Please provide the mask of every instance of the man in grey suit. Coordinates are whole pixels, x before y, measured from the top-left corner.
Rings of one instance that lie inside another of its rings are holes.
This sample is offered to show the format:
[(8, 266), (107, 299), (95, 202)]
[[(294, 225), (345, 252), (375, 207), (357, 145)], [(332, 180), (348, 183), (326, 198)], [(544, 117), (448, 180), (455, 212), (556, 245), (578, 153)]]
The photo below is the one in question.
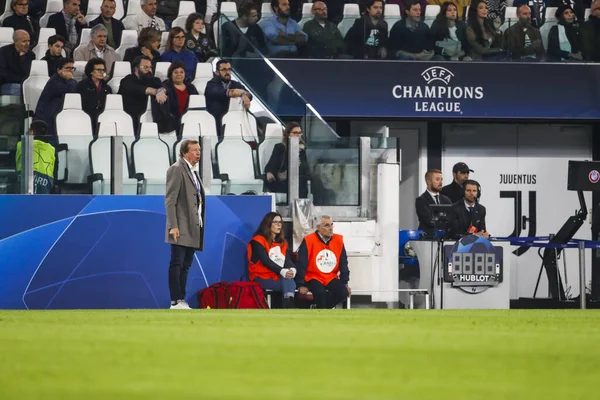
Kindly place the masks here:
[(167, 170), (165, 202), (167, 220), (166, 233), (166, 242), (171, 244), (171, 255), (169, 271), (169, 285), (171, 301), (171, 309), (191, 309), (185, 300), (187, 279), (188, 273), (193, 261), (195, 250), (203, 250), (203, 244), (205, 213), (205, 196), (203, 186), (197, 170), (200, 157), (200, 146), (198, 140), (182, 140), (180, 148), (180, 159)]

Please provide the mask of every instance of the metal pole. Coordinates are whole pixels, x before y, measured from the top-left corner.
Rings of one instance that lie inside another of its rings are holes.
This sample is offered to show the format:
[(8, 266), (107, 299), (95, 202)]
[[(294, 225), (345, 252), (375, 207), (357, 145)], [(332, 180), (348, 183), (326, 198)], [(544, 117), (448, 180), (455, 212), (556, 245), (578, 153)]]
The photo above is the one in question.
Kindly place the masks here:
[(21, 193), (26, 194), (34, 194), (34, 139), (35, 139), (33, 135), (25, 134), (22, 138), (22, 150), (21, 183), (22, 187), (21, 189)]
[(370, 195), (371, 162), (370, 158), (371, 146), (371, 137), (361, 137), (360, 140), (359, 156), (360, 162), (360, 214), (361, 217), (369, 217)]
[(110, 175), (111, 183), (111, 195), (119, 195), (123, 194), (123, 174), (124, 168), (128, 168), (128, 165), (123, 165), (124, 155), (124, 151), (123, 136), (111, 136), (111, 177)]
[[(213, 137), (205, 136), (200, 138), (201, 142), (201, 178), (203, 182), (206, 194), (210, 194), (211, 187), (212, 167), (212, 141)], [(222, 193), (214, 193), (216, 196)]]
[(299, 153), (300, 149), (299, 144), (299, 137), (290, 137), (288, 141), (288, 163), (289, 161), (288, 170), (288, 203), (291, 208), (295, 201), (299, 196), (299, 186), (300, 182), (299, 175), (299, 170), (300, 160)]
[(580, 297), (580, 309), (586, 309), (586, 302), (585, 271), (585, 244), (582, 240), (579, 243), (579, 275)]

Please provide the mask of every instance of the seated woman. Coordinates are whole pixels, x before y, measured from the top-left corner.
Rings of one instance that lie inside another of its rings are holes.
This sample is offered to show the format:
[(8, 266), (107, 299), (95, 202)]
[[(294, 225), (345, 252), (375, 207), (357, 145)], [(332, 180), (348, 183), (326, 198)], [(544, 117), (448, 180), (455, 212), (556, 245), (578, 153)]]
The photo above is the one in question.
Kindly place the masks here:
[(469, 53), (468, 42), (466, 36), (466, 26), (458, 17), (457, 7), (453, 2), (447, 1), (441, 5), (440, 11), (431, 27), (431, 34), (435, 54), (443, 57), (447, 60), (451, 60), (455, 61), (460, 60), (470, 61), (471, 57), (467, 55)]
[(168, 70), (168, 80), (163, 82), (163, 86), (166, 90), (167, 100), (164, 104), (159, 104), (155, 101), (152, 102), (152, 110), (153, 118), (158, 126), (159, 133), (166, 133), (174, 131), (179, 132), (181, 124), (181, 118), (187, 109), (190, 95), (198, 94), (197, 89), (190, 83), (185, 81), (185, 65), (180, 61), (176, 61), (171, 64)]
[(275, 212), (270, 212), (265, 215), (252, 239), (247, 246), (249, 267), (249, 280), (259, 283), (263, 289), (283, 293), (283, 308), (293, 308), (296, 285), (294, 278), (296, 274), (296, 269), (291, 259), (291, 252), (284, 237), (282, 226), (283, 222), (281, 215)]
[(576, 19), (574, 11), (572, 7), (568, 5), (563, 5), (557, 9), (555, 14), (558, 24), (551, 27), (548, 36), (548, 53), (551, 58), (556, 61), (581, 61), (583, 57), (581, 52), (582, 44), (579, 25), (575, 23)]
[(37, 19), (29, 16), (29, 0), (10, 0), (10, 6), (13, 12), (14, 13), (3, 20), (2, 27), (10, 27), (14, 29), (14, 31), (19, 30), (23, 30), (29, 33), (30, 37), (30, 49), (36, 46), (39, 37), (40, 27)]
[(167, 43), (166, 50), (160, 57), (160, 61), (167, 62), (171, 62), (180, 61), (184, 63), (186, 67), (186, 80), (194, 79), (196, 67), (198, 60), (195, 54), (186, 48), (186, 35), (184, 30), (179, 27), (174, 27), (169, 32)]
[(106, 72), (106, 65), (104, 60), (99, 58), (92, 58), (86, 64), (84, 72), (85, 76), (77, 85), (77, 93), (81, 95), (82, 110), (90, 116), (92, 122), (93, 132), (97, 134), (97, 126), (98, 116), (104, 111), (107, 95), (112, 94), (112, 90), (105, 80)]
[[(266, 186), (270, 192), (279, 193), (288, 193), (288, 187), (287, 171), (288, 167), (288, 154), (287, 145), (290, 137), (301, 137), (302, 133), (300, 125), (295, 122), (291, 122), (286, 125), (283, 135), (282, 142), (275, 145), (271, 156), (265, 168), (266, 182)], [(300, 165), (299, 169), (300, 181), (299, 194), (300, 198), (307, 198), (308, 194), (308, 189), (309, 171), (304, 142), (300, 138)]]
[(486, 60), (499, 58), (503, 56), (502, 43), (503, 45), (503, 38), (496, 23), (489, 19), (487, 6), (485, 0), (475, 0), (468, 9), (467, 23), (468, 27), (466, 33), (470, 51), (471, 58), (475, 60)]
[(160, 60), (160, 54), (158, 51), (161, 45), (161, 33), (155, 29), (150, 27), (148, 27), (141, 30), (138, 37), (138, 46), (126, 50), (123, 61), (126, 61), (132, 64), (136, 58), (143, 55), (148, 56), (151, 60), (154, 71), (156, 67), (156, 63)]
[(193, 13), (188, 16), (185, 25), (187, 33), (186, 38), (186, 47), (195, 54), (199, 62), (206, 62), (209, 58), (218, 56), (215, 44), (214, 44), (212, 39), (209, 35), (202, 33), (204, 26), (204, 17), (198, 13)]

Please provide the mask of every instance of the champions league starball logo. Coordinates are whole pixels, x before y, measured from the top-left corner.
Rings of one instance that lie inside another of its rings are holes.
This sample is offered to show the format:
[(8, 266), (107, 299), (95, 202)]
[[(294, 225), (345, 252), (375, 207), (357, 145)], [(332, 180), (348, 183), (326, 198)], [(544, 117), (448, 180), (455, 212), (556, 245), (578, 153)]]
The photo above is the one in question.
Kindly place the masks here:
[(600, 174), (597, 170), (593, 170), (589, 173), (588, 177), (590, 182), (594, 184), (599, 182), (600, 180)]
[(453, 245), (446, 245), (444, 251), (444, 281), (452, 283), (452, 287), (456, 287), (468, 293), (474, 294), (483, 292), (490, 287), (497, 286), (502, 280), (502, 262), (503, 258), (502, 247), (492, 245), (490, 241), (482, 237), (475, 235), (470, 235), (462, 238)]

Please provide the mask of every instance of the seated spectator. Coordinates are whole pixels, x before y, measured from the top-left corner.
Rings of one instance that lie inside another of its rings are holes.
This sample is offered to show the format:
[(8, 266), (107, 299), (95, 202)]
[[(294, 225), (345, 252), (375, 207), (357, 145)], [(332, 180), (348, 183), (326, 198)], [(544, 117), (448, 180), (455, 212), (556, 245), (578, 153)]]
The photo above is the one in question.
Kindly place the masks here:
[[(499, 27), (504, 23), (505, 19), (505, 12), (507, 5), (507, 0), (486, 0), (486, 4), (488, 12), (487, 17), (491, 22)], [(475, 1), (471, 1), (471, 5), (469, 9), (474, 5)]]
[(222, 136), (222, 118), (227, 113), (229, 106), (230, 98), (242, 98), (243, 105), (246, 109), (250, 108), (252, 96), (243, 85), (238, 82), (230, 79), (232, 70), (229, 62), (222, 59), (217, 62), (215, 77), (208, 81), (204, 92), (206, 99), (206, 103), (207, 111), (215, 118), (217, 131), (220, 139)]
[(163, 87), (166, 91), (167, 97), (167, 101), (160, 105), (155, 102), (152, 103), (152, 112), (154, 121), (158, 126), (159, 133), (168, 133), (174, 131), (179, 134), (182, 116), (188, 108), (189, 100), (190, 95), (194, 95), (199, 94), (197, 90), (189, 81), (185, 82), (185, 64), (180, 61), (175, 61), (170, 66), (168, 70), (168, 79), (163, 83)]
[(451, 60), (453, 61), (462, 60), (468, 61), (472, 59), (468, 55), (468, 42), (466, 36), (466, 24), (459, 19), (457, 13), (457, 6), (452, 2), (447, 1), (442, 4), (440, 11), (431, 27), (431, 35), (435, 54), (442, 57), (446, 60)]
[(169, 62), (182, 61), (186, 66), (186, 79), (189, 80), (194, 79), (196, 67), (198, 63), (198, 60), (194, 53), (186, 48), (186, 40), (185, 31), (179, 27), (174, 27), (169, 32), (165, 53), (164, 51), (160, 58), (160, 62)]
[(296, 286), (294, 279), (296, 275), (296, 269), (291, 259), (291, 251), (284, 237), (283, 228), (283, 223), (281, 215), (275, 212), (268, 212), (263, 218), (257, 230), (247, 246), (249, 280), (260, 284), (263, 289), (283, 293), (283, 308), (294, 308), (294, 301)]
[(45, 55), (42, 59), (46, 61), (48, 66), (48, 76), (50, 77), (56, 73), (58, 65), (57, 66), (58, 62), (64, 58), (62, 54), (65, 41), (65, 39), (58, 35), (53, 35), (48, 38), (48, 49)]
[(87, 27), (87, 23), (85, 17), (80, 10), (80, 0), (63, 0), (63, 10), (49, 17), (47, 27), (50, 28), (54, 28), (57, 35), (59, 35), (66, 39), (64, 46), (67, 56), (71, 57), (80, 40), (82, 30)]
[(11, 8), (14, 13), (3, 20), (2, 25), (4, 27), (10, 27), (16, 30), (23, 30), (29, 33), (30, 37), (30, 47), (32, 48), (37, 45), (40, 28), (38, 21), (28, 15), (29, 7), (29, 0), (10, 0)]
[(0, 95), (22, 96), (21, 85), (25, 79), (29, 77), (32, 62), (35, 58), (35, 54), (30, 49), (30, 41), (29, 34), (23, 30), (18, 30), (13, 33), (13, 40), (14, 44), (7, 45), (0, 48)]
[(227, 57), (239, 57), (243, 58), (250, 57), (258, 57), (256, 51), (265, 52), (267, 48), (265, 36), (262, 29), (257, 23), (259, 7), (250, 0), (243, 0), (238, 8), (238, 18), (222, 25), (223, 38), (221, 47), (224, 55)]
[(91, 58), (86, 64), (84, 72), (85, 76), (77, 85), (77, 91), (81, 96), (82, 106), (82, 110), (90, 116), (94, 132), (97, 132), (98, 116), (104, 111), (107, 95), (112, 93), (112, 88), (106, 83), (107, 69), (105, 60), (98, 58)]
[[(269, 160), (265, 167), (265, 173), (266, 185), (269, 192), (278, 193), (288, 193), (288, 147), (289, 137), (302, 137), (302, 130), (300, 126), (297, 122), (289, 122), (286, 126), (281, 143), (276, 144)], [(300, 159), (299, 174), (300, 178), (299, 195), (300, 198), (307, 198), (308, 192), (309, 169), (306, 154), (306, 147), (304, 141), (300, 138)]]
[(303, 28), (308, 37), (308, 43), (307, 50), (309, 58), (322, 59), (333, 59), (337, 58), (345, 53), (345, 45), (344, 40), (337, 26), (328, 20), (328, 9), (326, 4), (321, 1), (313, 2), (312, 8), (312, 12), (314, 19), (306, 22)]
[(121, 43), (122, 33), (125, 28), (121, 21), (113, 17), (116, 11), (116, 2), (113, 0), (103, 0), (101, 7), (101, 15), (89, 23), (89, 27), (92, 28), (97, 25), (103, 24), (107, 30), (107, 44), (114, 49), (118, 48)]
[(551, 27), (548, 37), (548, 55), (555, 61), (581, 61), (583, 58), (581, 50), (582, 46), (580, 31), (579, 26), (576, 22), (576, 18), (573, 8), (569, 5), (561, 5), (556, 11), (555, 16), (558, 21), (557, 25)]
[(346, 35), (345, 40), (348, 53), (357, 59), (387, 59), (388, 28), (387, 23), (382, 19), (383, 5), (382, 0), (368, 0), (367, 5), (367, 12), (357, 19)]
[(488, 12), (485, 0), (477, 0), (471, 4), (468, 11), (467, 24), (467, 39), (470, 51), (471, 58), (475, 60), (488, 60), (497, 59), (503, 56), (502, 44), (503, 40), (499, 28), (499, 21), (495, 22), (488, 18)]
[[(104, 25), (100, 24), (95, 26), (91, 29), (90, 36), (90, 41), (87, 46), (80, 46), (75, 52), (74, 57), (75, 61), (88, 61), (94, 58), (100, 58), (105, 61), (107, 70), (110, 75), (114, 62), (118, 60), (118, 56), (115, 50), (106, 43), (107, 39), (108, 33)], [(107, 74), (105, 79), (109, 79)]]
[(425, 16), (425, 11), (426, 7), (428, 4), (432, 4), (433, 3), (427, 0), (415, 0), (411, 3), (407, 4), (406, 0), (391, 0), (393, 1), (388, 1), (384, 4), (398, 4), (400, 9), (401, 16), (405, 17), (407, 8), (411, 6), (416, 3), (420, 4), (421, 8), (421, 21), (424, 20)]
[(161, 18), (156, 16), (157, 6), (157, 0), (141, 0), (140, 3), (142, 11), (137, 14), (127, 21), (127, 25), (124, 27), (128, 30), (136, 30), (139, 34), (143, 28), (149, 27), (161, 32), (166, 30), (165, 22)]
[(162, 0), (157, 2), (157, 6), (156, 15), (162, 19), (165, 23), (166, 30), (170, 28), (173, 21), (178, 17), (179, 5), (180, 0)]
[[(455, 6), (457, 10), (457, 19), (462, 21), (466, 21), (467, 17), (466, 12), (466, 8), (471, 4), (471, 0), (453, 0), (452, 2)], [(436, 5), (441, 6), (449, 0), (428, 0), (427, 3), (429, 5)]]
[(195, 54), (199, 62), (206, 62), (209, 58), (218, 56), (215, 44), (210, 36), (202, 32), (204, 25), (204, 17), (198, 13), (193, 13), (188, 16), (185, 26), (187, 31), (186, 38), (186, 47)]
[(591, 14), (588, 20), (581, 26), (582, 47), (583, 45), (582, 52), (585, 61), (600, 62), (600, 0), (595, 0), (591, 5)]
[(574, 15), (575, 13), (576, 22), (583, 23), (585, 20), (585, 9), (590, 5), (589, 0), (549, 0), (547, 3), (548, 7), (554, 7), (559, 8), (562, 6), (569, 6), (573, 9)]
[[(530, 23), (532, 27), (539, 29), (544, 24), (545, 20), (545, 16), (546, 6), (545, 4), (547, 0), (514, 0), (513, 4), (512, 6), (518, 9), (523, 5), (529, 6), (531, 15), (530, 19)], [(517, 18), (520, 19), (520, 18), (517, 14)]]
[(127, 76), (121, 80), (118, 94), (122, 95), (124, 111), (132, 117), (134, 128), (137, 136), (139, 129), (139, 118), (147, 109), (148, 96), (154, 96), (157, 104), (164, 104), (167, 100), (166, 90), (162, 86), (160, 80), (154, 76), (151, 59), (146, 56), (140, 56), (133, 61), (133, 73)]
[[(27, 134), (34, 136), (33, 148), (34, 152), (33, 169), (34, 178), (33, 180), (34, 184), (33, 191), (34, 194), (51, 194), (54, 184), (55, 156), (56, 151), (54, 146), (47, 142), (48, 129), (47, 125), (44, 121), (39, 120), (31, 122)], [(16, 164), (17, 180), (20, 184), (22, 177), (22, 144), (20, 140), (16, 146)]]
[(155, 69), (157, 63), (160, 59), (160, 55), (159, 51), (161, 44), (161, 34), (156, 30), (152, 28), (143, 28), (139, 34), (138, 39), (138, 46), (126, 49), (123, 60), (132, 64), (132, 72), (133, 70), (133, 62), (137, 57), (144, 56), (148, 57), (151, 60), (153, 69)]
[[(48, 127), (48, 135), (56, 138), (57, 134), (55, 124), (56, 115), (62, 110), (64, 99), (64, 95), (68, 93), (76, 93), (77, 89), (77, 82), (73, 78), (73, 74), (75, 70), (73, 59), (64, 58), (57, 63), (57, 72), (51, 77), (42, 91), (34, 115), (34, 120), (40, 120), (45, 122)], [(53, 143), (56, 143), (56, 139), (54, 139)]]
[(520, 5), (517, 10), (517, 16), (519, 21), (508, 28), (504, 34), (504, 40), (506, 49), (514, 60), (531, 61), (539, 61), (544, 59), (545, 52), (540, 32), (537, 28), (533, 27), (531, 23), (531, 11), (528, 5)]
[(394, 24), (391, 30), (389, 40), (389, 47), (391, 51), (390, 57), (395, 59), (429, 61), (434, 55), (433, 47), (430, 37), (430, 30), (427, 24), (421, 21), (421, 5), (417, 2), (412, 0), (408, 0), (405, 9), (406, 17)]
[(290, 4), (288, 0), (271, 0), (271, 7), (275, 15), (265, 21), (262, 26), (267, 42), (268, 52), (271, 57), (297, 57), (299, 54), (299, 46), (302, 47), (306, 42), (307, 36), (302, 30), (296, 21), (290, 18)]

